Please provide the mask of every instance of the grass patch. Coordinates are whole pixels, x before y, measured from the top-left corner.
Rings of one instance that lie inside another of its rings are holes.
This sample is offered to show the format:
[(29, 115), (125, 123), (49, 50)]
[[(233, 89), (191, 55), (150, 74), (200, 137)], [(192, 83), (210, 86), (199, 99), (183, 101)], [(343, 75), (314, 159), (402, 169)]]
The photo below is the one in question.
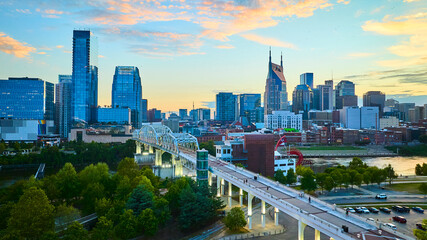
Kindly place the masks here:
[(399, 183), (397, 184), (388, 185), (387, 184), (386, 189), (388, 189), (396, 191), (406, 192), (414, 194), (423, 194), (418, 190), (421, 183)]
[(363, 148), (351, 146), (313, 146), (311, 147), (298, 147), (297, 149), (301, 150), (302, 151), (317, 150), (321, 150), (330, 151), (330, 150), (334, 151), (351, 150), (366, 150)]

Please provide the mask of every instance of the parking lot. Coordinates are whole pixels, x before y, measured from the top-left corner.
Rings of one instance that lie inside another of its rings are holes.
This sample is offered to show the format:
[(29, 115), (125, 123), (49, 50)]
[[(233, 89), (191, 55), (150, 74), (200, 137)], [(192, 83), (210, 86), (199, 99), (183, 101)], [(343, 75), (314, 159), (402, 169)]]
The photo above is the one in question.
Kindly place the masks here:
[[(413, 234), (412, 230), (416, 228), (416, 224), (422, 222), (422, 220), (426, 218), (426, 214), (416, 212), (411, 209), (409, 213), (400, 213), (392, 210), (391, 213), (388, 214), (380, 211), (379, 213), (355, 213), (358, 215), (362, 217), (368, 218), (372, 218), (376, 221), (379, 221), (385, 223), (390, 223), (394, 224), (397, 228), (398, 231), (408, 235), (413, 236)], [(400, 223), (395, 221), (391, 218), (395, 216), (402, 216), (406, 218), (407, 222), (408, 223)], [(355, 210), (355, 207), (363, 207), (361, 206), (352, 206)], [(380, 208), (376, 206), (374, 206), (378, 209)]]

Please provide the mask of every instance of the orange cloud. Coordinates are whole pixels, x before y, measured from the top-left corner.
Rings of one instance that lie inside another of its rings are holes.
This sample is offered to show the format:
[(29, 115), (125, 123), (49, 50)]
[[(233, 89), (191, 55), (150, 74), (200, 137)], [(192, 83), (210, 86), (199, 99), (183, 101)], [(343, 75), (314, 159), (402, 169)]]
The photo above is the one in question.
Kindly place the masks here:
[(361, 52), (355, 52), (353, 53), (349, 53), (347, 56), (350, 58), (359, 58), (372, 56), (374, 55), (373, 53)]
[(30, 53), (35, 52), (36, 52), (36, 48), (29, 46), (25, 43), (24, 42), (20, 42), (8, 36), (4, 33), (0, 32), (0, 51), (4, 52), (8, 54), (11, 54), (19, 58), (23, 58), (28, 57)]
[(216, 46), (216, 48), (221, 49), (231, 49), (236, 48), (234, 46), (227, 44), (225, 45), (220, 45)]
[(265, 45), (279, 47), (287, 48), (296, 49), (295, 45), (291, 43), (286, 42), (273, 38), (265, 37), (254, 34), (242, 34), (241, 36), (248, 40), (252, 41)]

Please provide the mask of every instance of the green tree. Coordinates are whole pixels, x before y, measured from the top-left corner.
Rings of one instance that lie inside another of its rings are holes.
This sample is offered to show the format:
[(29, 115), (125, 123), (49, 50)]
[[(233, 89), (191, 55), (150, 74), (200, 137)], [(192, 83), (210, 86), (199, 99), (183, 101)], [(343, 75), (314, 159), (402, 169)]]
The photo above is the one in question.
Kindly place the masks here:
[(227, 228), (234, 231), (239, 229), (245, 226), (247, 223), (245, 219), (245, 215), (243, 211), (240, 207), (233, 207), (227, 214), (224, 220), (224, 222)]
[(152, 208), (153, 206), (153, 193), (150, 191), (146, 189), (145, 185), (138, 185), (133, 191), (126, 204), (126, 208), (128, 209), (132, 209), (134, 214), (138, 215), (144, 210), (148, 208)]
[(138, 223), (140, 227), (138, 228), (140, 229), (142, 228), (145, 235), (148, 236), (153, 236), (157, 233), (158, 227), (158, 222), (153, 210), (149, 208), (146, 209), (141, 212), (141, 213), (138, 217)]
[(80, 211), (72, 206), (68, 206), (64, 204), (57, 206), (54, 213), (56, 223), (59, 225), (64, 225), (72, 222), (80, 218)]
[(340, 186), (340, 189), (343, 182), (343, 176), (340, 170), (336, 169), (332, 171), (330, 175), (333, 179), (335, 183), (336, 186)]
[(427, 195), (427, 183), (421, 183), (419, 187), (419, 191), (423, 194)]
[(423, 134), (425, 135), (421, 135), (418, 140), (422, 143), (425, 144), (427, 144), (427, 134)]
[(4, 142), (0, 142), (0, 156), (7, 148), (6, 144)]
[[(418, 238), (416, 239), (423, 240), (427, 240), (427, 231), (425, 230), (417, 229), (413, 229), (413, 234)], [(424, 219), (422, 223), (422, 227), (425, 229), (427, 229), (427, 219)]]
[(8, 222), (8, 232), (15, 232), (23, 238), (30, 239), (36, 239), (41, 237), (45, 231), (53, 231), (54, 225), (53, 211), (54, 207), (50, 203), (45, 193), (40, 189), (33, 187), (24, 191), (24, 193), (21, 197), (18, 202), (13, 208), (11, 212), (11, 216)]
[(423, 170), (420, 164), (416, 164), (415, 171), (415, 172), (417, 176), (421, 176), (424, 175), (423, 172)]
[(322, 193), (326, 183), (325, 182), (326, 178), (330, 175), (326, 173), (318, 173), (316, 176), (316, 181), (317, 185), (319, 185), (321, 187)]
[(356, 157), (355, 156), (349, 164), (349, 168), (351, 169), (366, 168), (367, 168), (367, 166), (360, 158)]
[(365, 171), (363, 174), (363, 182), (367, 185), (369, 185), (371, 181), (371, 175), (369, 171)]
[(171, 217), (170, 209), (169, 206), (169, 202), (164, 198), (155, 197), (154, 202), (154, 210), (155, 216), (156, 216), (160, 226), (163, 226)]
[(81, 202), (83, 207), (83, 211), (85, 214), (89, 214), (94, 212), (95, 208), (95, 204), (97, 199), (102, 198), (105, 196), (104, 187), (101, 183), (95, 182), (93, 183), (88, 184), (81, 194), (82, 198)]
[(21, 150), (21, 146), (20, 146), (19, 142), (14, 142), (13, 145), (14, 150), (18, 152)]
[(121, 215), (118, 224), (114, 227), (115, 236), (122, 239), (127, 239), (134, 238), (137, 234), (137, 221), (135, 215), (134, 217), (133, 211), (129, 209), (130, 210), (125, 210)]
[(121, 200), (127, 200), (129, 196), (133, 189), (129, 178), (126, 175), (119, 180), (119, 183), (116, 189), (115, 194), (116, 199)]
[(91, 232), (91, 239), (98, 240), (100, 240), (111, 239), (113, 235), (113, 223), (110, 219), (109, 221), (105, 216), (103, 216), (99, 218), (97, 223), (93, 230)]
[(360, 187), (363, 181), (363, 175), (359, 173), (356, 173), (354, 177), (354, 184), (359, 187)]
[(172, 183), (168, 189), (168, 191), (165, 196), (169, 203), (170, 208), (172, 215), (176, 216), (179, 214), (180, 208), (179, 202), (181, 191), (188, 185), (189, 187), (189, 178), (183, 177), (181, 177), (173, 183)]
[(7, 203), (2, 203), (0, 206), (0, 232), (1, 234), (1, 230), (6, 229), (7, 225), (7, 222), (11, 215), (11, 212), (15, 204), (12, 202), (5, 202)]
[(100, 198), (102, 199), (97, 199), (95, 202), (95, 211), (98, 217), (105, 216), (109, 210), (113, 207), (113, 205), (112, 201), (106, 198)]
[(302, 172), (301, 184), (301, 188), (302, 190), (313, 191), (317, 188), (317, 185), (315, 181), (315, 177), (314, 173), (311, 169), (307, 167)]
[(140, 173), (139, 168), (137, 164), (133, 158), (129, 158), (127, 157), (120, 161), (120, 162), (118, 165), (117, 173), (118, 175), (123, 177), (126, 176), (132, 181), (135, 177), (140, 176)]
[(326, 189), (329, 193), (336, 185), (334, 179), (330, 176), (326, 176), (325, 180), (324, 181), (324, 185), (325, 191)]
[(76, 221), (73, 222), (73, 223), (68, 226), (66, 230), (63, 231), (63, 235), (62, 239), (67, 240), (85, 240), (89, 239), (88, 232), (86, 229), (84, 229), (82, 225)]
[(286, 184), (287, 180), (286, 182), (286, 177), (283, 172), (283, 171), (279, 169), (279, 170), (276, 171), (274, 175), (274, 180), (280, 182), (278, 183)]
[(342, 185), (343, 183), (345, 187), (348, 188), (349, 184), (350, 184), (351, 178), (350, 174), (346, 171), (342, 174)]
[(210, 140), (206, 142), (203, 142), (199, 143), (199, 147), (200, 149), (204, 149), (208, 151), (210, 155), (216, 156), (216, 150), (215, 146), (214, 141)]
[(159, 177), (154, 175), (153, 171), (149, 168), (146, 168), (142, 170), (142, 175), (148, 178), (150, 181), (153, 187), (156, 189), (158, 188), (160, 183), (160, 179)]
[(65, 199), (68, 204), (70, 204), (74, 198), (76, 198), (79, 194), (81, 190), (77, 174), (75, 169), (71, 163), (66, 163), (62, 169), (56, 174), (56, 186), (60, 193), (60, 197), (61, 199)]
[(286, 176), (287, 184), (291, 185), (295, 183), (296, 183), (296, 181), (297, 179), (293, 168), (290, 168), (288, 171)]
[(391, 184), (393, 180), (393, 179), (397, 178), (397, 175), (394, 170), (392, 166), (391, 165), (390, 163), (385, 169), (384, 167), (384, 172), (389, 181), (389, 185), (391, 185)]

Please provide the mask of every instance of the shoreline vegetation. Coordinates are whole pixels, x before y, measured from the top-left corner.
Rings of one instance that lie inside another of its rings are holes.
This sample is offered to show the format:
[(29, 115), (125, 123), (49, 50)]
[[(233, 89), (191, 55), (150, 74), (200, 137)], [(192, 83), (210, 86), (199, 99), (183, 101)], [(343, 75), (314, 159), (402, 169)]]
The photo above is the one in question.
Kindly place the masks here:
[(427, 144), (419, 144), (421, 145), (407, 146), (387, 146), (385, 147), (386, 149), (398, 154), (400, 156), (416, 156), (427, 157)]

